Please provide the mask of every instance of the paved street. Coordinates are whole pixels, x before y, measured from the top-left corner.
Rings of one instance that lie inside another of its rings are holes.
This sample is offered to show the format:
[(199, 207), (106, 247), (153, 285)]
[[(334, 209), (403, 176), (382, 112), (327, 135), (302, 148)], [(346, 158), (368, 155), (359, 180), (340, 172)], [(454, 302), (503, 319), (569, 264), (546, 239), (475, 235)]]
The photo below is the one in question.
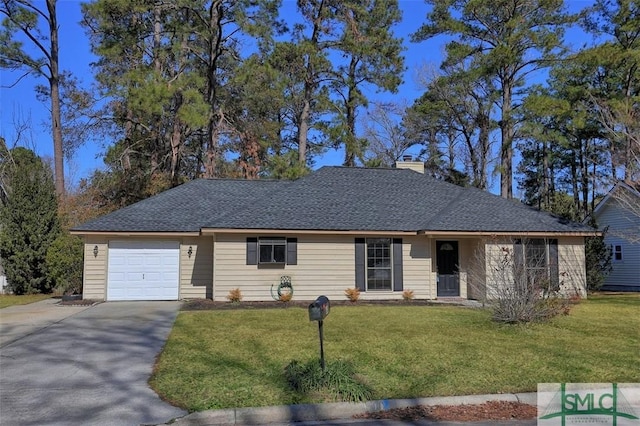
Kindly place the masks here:
[(161, 351), (179, 309), (179, 302), (110, 302), (73, 312), (63, 310), (76, 308), (49, 306), (61, 312), (40, 313), (45, 317), (63, 316), (62, 319), (42, 321), (24, 329), (22, 338), (18, 332), (20, 315), (0, 314), (0, 333), (3, 337), (0, 352), (0, 425), (68, 425), (72, 424), (119, 425), (133, 425), (162, 423), (186, 413), (160, 400), (147, 384), (157, 354)]

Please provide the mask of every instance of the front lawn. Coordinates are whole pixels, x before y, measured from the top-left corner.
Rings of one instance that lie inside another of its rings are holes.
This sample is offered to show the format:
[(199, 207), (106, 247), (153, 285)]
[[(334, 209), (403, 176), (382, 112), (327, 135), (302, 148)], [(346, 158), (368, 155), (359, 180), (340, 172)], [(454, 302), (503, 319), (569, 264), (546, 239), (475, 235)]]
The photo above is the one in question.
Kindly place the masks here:
[[(324, 323), (325, 353), (327, 360), (341, 359), (353, 363), (357, 372), (374, 391), (374, 399), (536, 391), (537, 382), (640, 382), (637, 353), (640, 346), (640, 294), (614, 296), (598, 295), (573, 307), (570, 315), (557, 318), (550, 323), (525, 326), (509, 326), (492, 323), (490, 312), (478, 309), (444, 306), (334, 306)], [(150, 381), (152, 387), (166, 400), (192, 411), (221, 408), (322, 402), (322, 395), (299, 395), (289, 389), (283, 374), (284, 367), (292, 360), (304, 361), (319, 357), (318, 324), (309, 322), (306, 308), (291, 307), (287, 309), (187, 311), (180, 313)]]
[(36, 302), (47, 299), (53, 297), (49, 294), (42, 294), (20, 295), (14, 295), (0, 294), (0, 309), (10, 306), (27, 304)]

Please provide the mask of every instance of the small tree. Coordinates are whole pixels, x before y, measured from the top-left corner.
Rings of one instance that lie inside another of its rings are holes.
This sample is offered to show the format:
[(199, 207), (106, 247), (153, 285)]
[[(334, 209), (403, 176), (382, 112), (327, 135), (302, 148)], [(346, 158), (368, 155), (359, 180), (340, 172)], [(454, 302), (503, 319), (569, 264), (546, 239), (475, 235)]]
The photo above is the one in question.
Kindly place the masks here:
[(51, 169), (31, 151), (25, 148), (19, 147), (11, 150), (13, 163), (10, 175), (11, 189), (6, 201), (0, 209), (0, 253), (10, 289), (16, 294), (37, 293), (47, 293), (52, 290), (53, 282), (48, 275), (46, 263), (47, 250), (59, 234), (60, 230), (57, 212), (57, 203)]

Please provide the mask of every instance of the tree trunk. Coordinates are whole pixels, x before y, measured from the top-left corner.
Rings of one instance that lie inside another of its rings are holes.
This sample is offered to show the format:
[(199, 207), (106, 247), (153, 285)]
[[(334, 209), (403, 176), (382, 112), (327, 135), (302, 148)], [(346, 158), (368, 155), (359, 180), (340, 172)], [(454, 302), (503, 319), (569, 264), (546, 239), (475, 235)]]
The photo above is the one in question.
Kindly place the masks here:
[(513, 124), (511, 119), (512, 83), (507, 80), (502, 83), (503, 94), (502, 98), (501, 119), (500, 123), (501, 135), (501, 197), (509, 199), (513, 198), (512, 183), (512, 165), (513, 149), (512, 145), (513, 139)]
[(355, 167), (355, 161), (356, 151), (360, 151), (357, 146), (358, 143), (356, 135), (355, 123), (356, 119), (356, 103), (355, 94), (357, 89), (355, 85), (356, 71), (358, 60), (354, 54), (351, 58), (349, 66), (348, 77), (349, 84), (348, 91), (348, 96), (345, 107), (347, 133), (345, 143), (345, 157), (344, 166), (351, 167)]
[(208, 76), (207, 99), (210, 110), (207, 131), (207, 140), (205, 149), (204, 164), (204, 177), (209, 178), (215, 177), (216, 173), (216, 165), (218, 153), (218, 141), (219, 127), (222, 123), (221, 114), (217, 107), (217, 86), (218, 82), (216, 77), (217, 65), (221, 52), (223, 8), (222, 0), (216, 0), (211, 5), (209, 11), (209, 52), (207, 76)]
[[(299, 116), (299, 122), (297, 140), (298, 138), (298, 161), (301, 167), (305, 167), (306, 163), (307, 137), (309, 129), (309, 123), (311, 107), (309, 99), (305, 96), (303, 108)], [(305, 88), (305, 94), (307, 91)]]
[(478, 139), (478, 149), (479, 149), (477, 161), (478, 174), (476, 184), (475, 186), (484, 190), (487, 188), (487, 165), (490, 146), (490, 134), (491, 130), (490, 117), (483, 110), (478, 117), (478, 124), (479, 128)]
[(581, 182), (582, 200), (581, 207), (578, 211), (585, 217), (588, 213), (588, 207), (589, 185), (589, 169), (588, 160), (589, 146), (588, 148), (589, 141), (585, 140), (581, 145), (583, 146), (583, 152), (580, 164), (581, 168)]
[[(313, 54), (309, 53), (307, 56), (306, 73), (304, 87), (304, 93), (303, 108), (299, 115), (298, 132), (297, 136), (298, 148), (298, 162), (301, 167), (306, 167), (306, 156), (308, 137), (308, 132), (310, 127), (311, 109), (311, 103), (313, 99), (316, 86), (316, 79)], [(318, 45), (318, 40), (320, 29), (322, 22), (322, 11), (324, 7), (324, 1), (321, 1), (316, 12), (313, 22), (313, 29), (310, 41), (311, 45), (317, 49)]]
[(548, 210), (551, 206), (551, 202), (552, 194), (550, 190), (549, 177), (549, 152), (547, 148), (547, 142), (543, 140), (542, 145), (542, 161), (543, 165), (542, 169), (543, 185), (543, 196), (545, 201), (544, 203)]
[[(570, 160), (571, 181), (573, 197), (574, 207), (577, 212), (580, 208), (579, 192), (578, 181), (579, 183), (577, 163), (581, 158), (576, 159), (575, 157)], [(577, 151), (577, 155), (582, 156), (582, 149), (575, 149), (575, 148), (579, 141), (576, 141), (574, 146), (574, 155)]]
[(133, 135), (133, 112), (127, 104), (126, 109), (126, 119), (124, 125), (125, 146), (122, 154), (121, 161), (122, 166), (125, 171), (129, 171), (131, 168), (131, 143)]
[(175, 114), (170, 144), (171, 144), (171, 181), (173, 185), (177, 184), (177, 175), (179, 159), (180, 148), (182, 141), (182, 123), (178, 115), (179, 110), (183, 100), (181, 93), (178, 92), (175, 97)]
[(54, 147), (54, 161), (55, 189), (58, 197), (64, 197), (65, 193), (64, 164), (63, 142), (62, 137), (60, 103), (59, 80), (59, 55), (58, 28), (56, 12), (56, 0), (46, 0), (49, 16), (48, 22), (49, 24), (51, 49), (50, 56), (51, 73), (49, 78), (49, 82), (51, 91), (51, 108), (52, 132)]

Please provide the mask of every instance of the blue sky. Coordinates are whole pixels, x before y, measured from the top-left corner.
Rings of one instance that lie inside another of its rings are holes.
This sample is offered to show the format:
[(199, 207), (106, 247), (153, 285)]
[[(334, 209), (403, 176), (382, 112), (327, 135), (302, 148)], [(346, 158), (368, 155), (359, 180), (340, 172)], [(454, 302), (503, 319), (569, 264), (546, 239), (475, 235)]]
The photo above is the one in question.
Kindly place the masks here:
[[(14, 83), (20, 74), (2, 70), (0, 76), (0, 135), (4, 136), (8, 143), (12, 143), (16, 136), (14, 121), (27, 121), (31, 126), (31, 132), (22, 144), (34, 149), (39, 156), (52, 157), (52, 145), (49, 127), (49, 117), (48, 106), (36, 100), (34, 88), (36, 84), (45, 84), (44, 79), (24, 78), (13, 88), (4, 88)], [(378, 100), (410, 103), (423, 93), (416, 80), (416, 71), (425, 66), (437, 68), (441, 60), (445, 38), (439, 37), (420, 43), (410, 43), (410, 36), (423, 22), (428, 9), (422, 0), (400, 0), (403, 17), (402, 23), (394, 29), (397, 36), (403, 38), (406, 49), (404, 53), (407, 70), (404, 76), (404, 82), (397, 94), (369, 93), (372, 100)], [(92, 82), (92, 77), (90, 64), (95, 58), (91, 55), (87, 37), (79, 23), (81, 19), (80, 2), (73, 0), (58, 0), (58, 11), (60, 46), (60, 69), (70, 71), (88, 86)], [(72, 160), (66, 162), (66, 181), (72, 184), (87, 176), (95, 169), (103, 167), (100, 155), (109, 141), (89, 141), (78, 150)], [(343, 153), (331, 150), (316, 162), (317, 167), (324, 165), (340, 165), (343, 159)], [(582, 32), (577, 29), (568, 32), (567, 39), (571, 44), (582, 44), (588, 41)], [(594, 3), (590, 0), (572, 0), (565, 3), (573, 13)], [(295, 0), (283, 0), (283, 16), (295, 10)], [(36, 3), (44, 5), (44, 1), (37, 0)]]

